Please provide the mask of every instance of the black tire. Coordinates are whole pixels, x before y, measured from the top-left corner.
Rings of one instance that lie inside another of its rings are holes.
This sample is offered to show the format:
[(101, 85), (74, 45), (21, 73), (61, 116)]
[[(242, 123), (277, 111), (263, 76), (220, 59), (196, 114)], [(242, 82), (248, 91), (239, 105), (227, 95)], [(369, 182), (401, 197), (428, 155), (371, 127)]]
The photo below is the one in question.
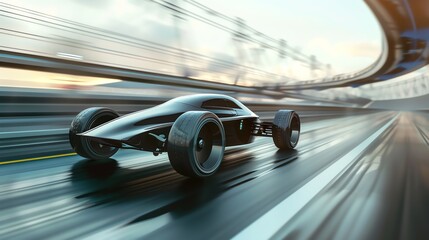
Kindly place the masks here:
[(214, 113), (203, 111), (191, 111), (183, 114), (175, 121), (169, 133), (167, 146), (169, 159), (171, 164), (176, 171), (184, 176), (200, 178), (209, 176), (215, 173), (219, 167), (223, 159), (225, 144), (225, 137), (224, 128), (218, 117)]
[(118, 148), (103, 145), (91, 140), (86, 137), (79, 136), (76, 134), (84, 132), (119, 117), (119, 115), (114, 111), (108, 108), (98, 107), (95, 107), (86, 109), (81, 112), (73, 119), (69, 132), (69, 140), (71, 145), (75, 152), (81, 156), (89, 159), (100, 160), (108, 159), (118, 151)]
[(276, 114), (273, 123), (272, 130), (272, 134), (273, 140), (276, 146), (280, 149), (291, 149), (295, 148), (298, 142), (300, 134), (300, 120), (299, 116), (295, 111), (289, 110), (279, 110)]

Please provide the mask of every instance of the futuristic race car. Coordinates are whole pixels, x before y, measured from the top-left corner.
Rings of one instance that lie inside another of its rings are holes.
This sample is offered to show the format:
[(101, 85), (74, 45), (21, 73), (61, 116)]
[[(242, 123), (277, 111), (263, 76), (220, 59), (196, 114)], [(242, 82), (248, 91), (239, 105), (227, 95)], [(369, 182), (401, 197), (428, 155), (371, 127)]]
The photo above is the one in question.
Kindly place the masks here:
[(171, 164), (178, 173), (190, 177), (204, 177), (212, 175), (219, 167), (222, 161), (225, 147), (251, 143), (255, 136), (262, 136), (271, 137), (278, 148), (283, 149), (293, 149), (298, 143), (300, 132), (300, 119), (297, 113), (292, 110), (279, 110), (275, 115), (273, 122), (262, 122), (258, 116), (237, 100), (229, 96), (217, 94), (198, 94), (175, 98), (157, 106), (121, 116), (111, 109), (102, 107), (94, 107), (83, 110), (72, 121), (69, 133), (70, 144), (76, 152), (83, 157), (98, 160), (107, 159), (117, 152), (119, 148), (132, 149), (152, 152), (156, 156), (161, 153), (167, 152)]

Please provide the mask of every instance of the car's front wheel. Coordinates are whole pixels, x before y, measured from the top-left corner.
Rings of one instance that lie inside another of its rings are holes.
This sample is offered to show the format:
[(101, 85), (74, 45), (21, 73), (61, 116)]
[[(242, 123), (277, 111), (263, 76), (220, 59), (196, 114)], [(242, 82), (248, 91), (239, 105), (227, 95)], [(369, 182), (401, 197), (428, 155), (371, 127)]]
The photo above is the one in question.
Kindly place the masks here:
[(101, 144), (86, 137), (80, 136), (76, 134), (82, 133), (114, 119), (120, 116), (112, 109), (101, 107), (93, 107), (84, 110), (77, 115), (73, 120), (69, 132), (69, 140), (72, 147), (76, 153), (83, 157), (90, 159), (100, 160), (107, 159), (113, 155), (118, 151), (118, 148), (113, 147)]
[(206, 177), (212, 175), (219, 167), (223, 159), (225, 144), (225, 135), (222, 123), (216, 115), (210, 112), (202, 111), (191, 111), (183, 114), (175, 121), (169, 133), (167, 146), (169, 159), (171, 164), (176, 171), (181, 174), (190, 177)]

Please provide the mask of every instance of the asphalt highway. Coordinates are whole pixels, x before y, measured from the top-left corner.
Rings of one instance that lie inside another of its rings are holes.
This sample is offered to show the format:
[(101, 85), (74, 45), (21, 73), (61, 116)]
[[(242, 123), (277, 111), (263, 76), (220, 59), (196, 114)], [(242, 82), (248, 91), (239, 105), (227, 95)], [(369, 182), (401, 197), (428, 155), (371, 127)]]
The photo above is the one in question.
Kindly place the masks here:
[[(429, 229), (429, 114), (422, 112), (391, 112), (381, 111), (358, 115), (305, 118), (302, 125), (301, 139), (295, 151), (278, 151), (270, 138), (258, 137), (254, 143), (248, 145), (228, 148), (220, 170), (212, 177), (202, 180), (193, 180), (181, 176), (172, 169), (165, 154), (156, 157), (149, 153), (127, 150), (121, 150), (109, 161), (97, 162), (69, 154), (0, 165), (0, 233), (1, 239), (183, 239), (358, 239), (427, 239)], [(30, 156), (38, 148), (34, 146), (25, 150)]]

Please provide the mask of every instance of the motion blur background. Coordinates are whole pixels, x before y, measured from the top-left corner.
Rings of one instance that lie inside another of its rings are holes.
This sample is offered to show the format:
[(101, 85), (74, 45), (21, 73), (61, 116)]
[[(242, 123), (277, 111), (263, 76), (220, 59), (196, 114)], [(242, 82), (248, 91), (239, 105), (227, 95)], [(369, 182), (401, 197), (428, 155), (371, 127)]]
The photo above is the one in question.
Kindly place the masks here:
[[(126, 82), (132, 80), (143, 83), (151, 82), (143, 76), (133, 79), (108, 73), (101, 77), (88, 78), (88, 75), (103, 75), (98, 72), (89, 70), (82, 74), (83, 69), (65, 69), (54, 65), (55, 60), (65, 60), (75, 64), (88, 63), (191, 79), (264, 89), (285, 88), (276, 99), (300, 95), (297, 99), (302, 100), (308, 95), (320, 97), (311, 102), (329, 101), (352, 102), (357, 99), (371, 103), (363, 106), (380, 106), (372, 101), (410, 98), (427, 95), (427, 68), (421, 65), (398, 77), (389, 76), (389, 80), (366, 85), (352, 84), (338, 88), (339, 84), (331, 84), (329, 90), (317, 90), (325, 83), (357, 76), (366, 77), (363, 73), (373, 70), (386, 50), (386, 37), (375, 16), (363, 1), (346, 2), (334, 1), (315, 3), (308, 1), (293, 2), (275, 1), (260, 3), (256, 1), (218, 1), (214, 4), (207, 1), (66, 1), (61, 4), (49, 0), (35, 2), (17, 0), (1, 2), (1, 50), (48, 58), (54, 66), (47, 66), (49, 62), (35, 59), (31, 66), (21, 66), (17, 68), (2, 68), (1, 87), (10, 92), (21, 89), (72, 90), (99, 92), (115, 92), (131, 96), (137, 88), (146, 89), (146, 85)], [(416, 49), (425, 49), (424, 32), (419, 42), (406, 43)], [(174, 89), (176, 81), (172, 80), (161, 91)], [(4, 66), (12, 65), (15, 58), (2, 60)], [(139, 96), (158, 95), (156, 91), (147, 91)], [(316, 90), (300, 90), (307, 85)], [(411, 104), (406, 107), (415, 109), (421, 107)], [(32, 68), (39, 71), (26, 71), (21, 68)], [(151, 83), (166, 83), (154, 79)], [(401, 41), (407, 41), (404, 32)], [(261, 98), (270, 99), (270, 93)]]
[[(2, 0), (0, 6), (0, 161), (5, 165), (36, 160), (73, 156), (66, 164), (67, 173), (71, 165), (80, 160), (74, 155), (68, 142), (68, 128), (74, 116), (83, 109), (94, 106), (107, 106), (123, 114), (157, 105), (174, 97), (196, 93), (220, 93), (232, 96), (243, 102), (264, 119), (270, 120), (278, 109), (287, 108), (296, 110), (303, 118), (304, 125), (308, 122), (332, 120), (332, 126), (339, 124), (341, 118), (362, 119), (368, 126), (377, 126), (379, 120), (401, 112), (403, 116), (419, 115), (412, 122), (423, 136), (420, 140), (427, 152), (429, 97), (429, 69), (427, 65), (429, 57), (429, 3), (425, 1), (378, 1), (374, 0), (358, 1), (329, 0), (325, 1), (237, 0), (233, 1), (221, 0), (72, 0), (58, 1)], [(345, 132), (332, 131), (338, 137), (344, 137), (365, 130), (351, 126), (358, 124), (351, 120), (343, 127)], [(26, 169), (5, 181), (5, 193), (16, 189)], [(316, 144), (321, 139), (312, 135), (307, 138)], [(11, 237), (18, 233), (1, 229)], [(4, 170), (5, 174), (12, 174), (14, 170)], [(231, 237), (235, 230), (223, 237)], [(74, 232), (76, 237), (83, 233)], [(9, 216), (16, 217), (16, 211)]]

